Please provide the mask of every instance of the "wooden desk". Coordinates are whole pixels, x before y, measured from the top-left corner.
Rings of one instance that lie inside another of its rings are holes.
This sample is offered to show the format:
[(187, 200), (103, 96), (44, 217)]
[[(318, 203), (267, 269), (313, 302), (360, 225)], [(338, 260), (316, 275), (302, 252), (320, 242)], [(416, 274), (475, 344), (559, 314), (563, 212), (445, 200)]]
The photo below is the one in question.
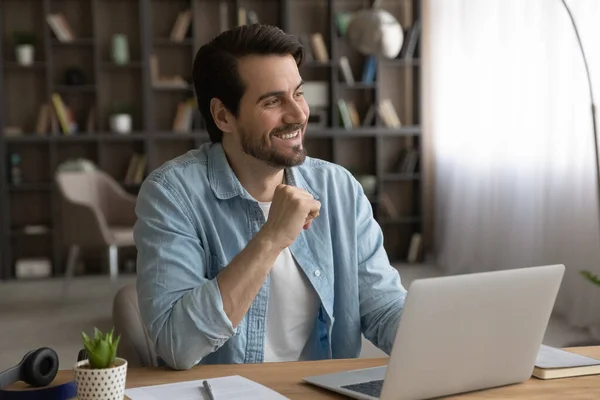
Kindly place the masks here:
[[(291, 399), (342, 399), (346, 397), (301, 382), (302, 377), (353, 369), (379, 366), (387, 364), (387, 358), (368, 359), (333, 360), (309, 362), (221, 365), (211, 366), (199, 366), (187, 371), (175, 371), (159, 368), (132, 368), (128, 369), (127, 388), (233, 375), (240, 375), (269, 387)], [(524, 383), (448, 397), (450, 399), (562, 399), (600, 399), (600, 375), (590, 376), (543, 381), (533, 378)], [(571, 351), (600, 359), (600, 346), (566, 349)], [(57, 377), (58, 381), (72, 379), (72, 371), (62, 369)]]

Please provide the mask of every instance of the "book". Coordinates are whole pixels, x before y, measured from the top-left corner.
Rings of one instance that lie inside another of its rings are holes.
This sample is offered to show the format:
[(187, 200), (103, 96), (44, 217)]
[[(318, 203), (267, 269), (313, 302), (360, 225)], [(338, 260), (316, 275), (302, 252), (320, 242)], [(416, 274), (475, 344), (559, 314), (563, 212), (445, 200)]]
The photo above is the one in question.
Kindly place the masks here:
[(185, 38), (188, 31), (191, 23), (192, 15), (191, 10), (188, 9), (179, 13), (177, 18), (172, 28), (170, 35), (170, 39), (175, 42), (182, 42)]
[(347, 84), (352, 85), (356, 82), (355, 81), (349, 61), (347, 57), (345, 56), (341, 56), (339, 62), (341, 71), (345, 81)]
[(328, 62), (329, 60), (328, 50), (323, 37), (321, 33), (313, 33), (310, 37), (311, 48), (316, 61), (321, 62)]
[(72, 29), (68, 23), (64, 14), (60, 13), (55, 13), (46, 15), (46, 20), (55, 35), (60, 42), (71, 42), (75, 36)]
[(537, 378), (546, 380), (551, 379), (600, 374), (600, 360), (544, 345), (541, 345), (535, 364), (532, 375)]
[(407, 259), (408, 263), (415, 263), (419, 261), (421, 246), (422, 237), (420, 233), (414, 233), (411, 238)]

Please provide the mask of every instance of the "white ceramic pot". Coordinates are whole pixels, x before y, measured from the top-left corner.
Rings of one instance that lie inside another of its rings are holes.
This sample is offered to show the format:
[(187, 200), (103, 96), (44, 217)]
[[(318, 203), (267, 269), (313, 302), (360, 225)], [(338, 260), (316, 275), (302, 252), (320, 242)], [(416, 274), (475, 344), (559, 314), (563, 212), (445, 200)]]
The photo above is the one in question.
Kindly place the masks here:
[(88, 360), (81, 361), (76, 364), (74, 368), (74, 374), (77, 387), (77, 400), (123, 400), (126, 382), (127, 368), (127, 360), (118, 357), (114, 360), (117, 366), (112, 368), (98, 369), (90, 369)]
[(110, 123), (111, 131), (121, 134), (127, 134), (131, 132), (132, 124), (132, 120), (131, 115), (127, 114), (113, 114), (110, 118)]
[(16, 47), (16, 59), (19, 65), (26, 66), (31, 66), (34, 61), (34, 45), (20, 45)]

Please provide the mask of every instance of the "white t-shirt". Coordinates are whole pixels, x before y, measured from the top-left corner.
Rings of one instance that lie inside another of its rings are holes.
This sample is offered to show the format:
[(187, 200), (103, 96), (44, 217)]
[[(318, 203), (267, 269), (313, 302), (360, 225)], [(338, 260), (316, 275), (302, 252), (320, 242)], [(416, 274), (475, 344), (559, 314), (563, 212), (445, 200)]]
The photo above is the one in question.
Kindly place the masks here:
[[(287, 247), (278, 256), (270, 272), (270, 281), (264, 353), (264, 362), (297, 361), (301, 359), (303, 350), (312, 331), (316, 320), (319, 307), (318, 296), (304, 274), (300, 269), (292, 256), (290, 251)], [(271, 202), (258, 202), (267, 220)]]

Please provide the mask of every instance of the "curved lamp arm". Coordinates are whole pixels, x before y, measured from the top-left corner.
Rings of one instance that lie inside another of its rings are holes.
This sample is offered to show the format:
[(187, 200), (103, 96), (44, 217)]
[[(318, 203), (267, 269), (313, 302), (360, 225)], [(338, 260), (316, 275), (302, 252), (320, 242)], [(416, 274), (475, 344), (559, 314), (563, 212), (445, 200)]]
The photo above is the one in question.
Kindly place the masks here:
[(590, 96), (593, 127), (594, 143), (594, 150), (596, 165), (597, 191), (598, 213), (600, 219), (600, 158), (598, 148), (598, 139), (595, 106), (592, 84), (587, 60), (576, 24), (572, 14), (565, 0), (561, 0), (561, 1), (569, 16), (574, 29), (577, 40), (581, 51), (586, 71)]

